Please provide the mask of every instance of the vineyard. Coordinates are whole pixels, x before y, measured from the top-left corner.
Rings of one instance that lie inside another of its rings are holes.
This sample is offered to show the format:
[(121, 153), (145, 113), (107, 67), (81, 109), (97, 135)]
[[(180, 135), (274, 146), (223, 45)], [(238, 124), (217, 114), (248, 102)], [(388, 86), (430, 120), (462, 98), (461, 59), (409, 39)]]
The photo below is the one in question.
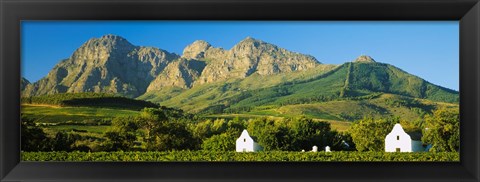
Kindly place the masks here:
[(140, 110), (144, 108), (155, 108), (159, 107), (158, 105), (147, 101), (131, 99), (123, 97), (110, 94), (102, 93), (85, 93), (66, 93), (49, 95), (29, 97), (21, 97), (21, 103), (24, 104), (61, 106), (80, 107), (106, 108), (117, 108), (133, 110)]
[(22, 161), (115, 161), (119, 162), (140, 161), (159, 161), (163, 162), (186, 161), (215, 161), (219, 162), (224, 161), (230, 162), (239, 161), (282, 161), (286, 162), (305, 161), (316, 161), (314, 162), (330, 161), (334, 162), (353, 161), (357, 162), (360, 161), (379, 162), (394, 161), (434, 161), (451, 162), (460, 161), (460, 156), (458, 152), (442, 152), (438, 153), (430, 152), (404, 153), (367, 152), (303, 152), (293, 152), (277, 151), (250, 153), (224, 152), (204, 151), (181, 151), (159, 152), (71, 152), (21, 152)]

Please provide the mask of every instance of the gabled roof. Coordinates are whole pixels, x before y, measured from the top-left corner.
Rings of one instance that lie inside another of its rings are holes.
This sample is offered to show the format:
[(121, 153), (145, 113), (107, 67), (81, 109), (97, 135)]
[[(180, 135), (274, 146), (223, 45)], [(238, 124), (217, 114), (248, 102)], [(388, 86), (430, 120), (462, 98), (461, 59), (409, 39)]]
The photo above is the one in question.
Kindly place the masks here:
[(240, 137), (245, 134), (254, 140), (254, 142), (257, 142), (257, 137), (249, 135), (248, 131), (245, 129), (242, 131), (242, 135), (241, 133)]
[(401, 131), (409, 135), (412, 140), (415, 140), (420, 141), (422, 137), (422, 133), (418, 131), (410, 132), (406, 132), (404, 131), (402, 126), (400, 125), (402, 124), (397, 123), (396, 125), (395, 123), (393, 130), (392, 128), (392, 132), (395, 131)]
[(412, 138), (410, 139), (420, 141), (422, 137), (422, 133), (417, 131), (415, 132), (405, 132)]

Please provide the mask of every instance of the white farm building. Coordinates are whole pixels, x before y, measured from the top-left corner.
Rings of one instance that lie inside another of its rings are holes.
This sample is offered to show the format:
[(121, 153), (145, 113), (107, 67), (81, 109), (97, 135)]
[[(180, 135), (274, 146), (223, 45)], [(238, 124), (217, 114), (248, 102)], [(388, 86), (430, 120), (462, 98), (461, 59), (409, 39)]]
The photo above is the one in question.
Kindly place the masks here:
[(241, 135), (236, 141), (236, 152), (255, 152), (263, 149), (262, 148), (262, 147), (256, 143), (252, 137), (248, 134), (247, 130), (243, 130), (242, 134)]
[(395, 124), (395, 125), (392, 130), (385, 138), (385, 151), (388, 152), (416, 152), (425, 151), (425, 149), (420, 140), (421, 140), (421, 134), (415, 133), (411, 133), (409, 134), (405, 132), (400, 124)]

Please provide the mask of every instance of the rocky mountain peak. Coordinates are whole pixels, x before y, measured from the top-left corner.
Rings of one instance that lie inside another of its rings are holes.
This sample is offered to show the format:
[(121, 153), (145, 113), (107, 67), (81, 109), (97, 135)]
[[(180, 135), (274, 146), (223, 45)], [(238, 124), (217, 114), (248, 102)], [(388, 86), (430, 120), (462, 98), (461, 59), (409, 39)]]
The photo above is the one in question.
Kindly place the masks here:
[(229, 50), (213, 47), (208, 42), (201, 40), (195, 41), (184, 49), (182, 57), (157, 48), (135, 46), (122, 37), (112, 34), (89, 40), (73, 53), (71, 57), (59, 62), (49, 73), (46, 77), (33, 84), (27, 85), (23, 95), (28, 96), (59, 93), (98, 92), (112, 93), (130, 97), (136, 97), (143, 94), (147, 91), (154, 91), (161, 90), (167, 87), (176, 87), (187, 89), (198, 85), (233, 79), (243, 79), (253, 74), (262, 75), (271, 75), (311, 69), (321, 64), (314, 57), (289, 51), (272, 44), (250, 37), (246, 38)]
[(183, 57), (187, 59), (200, 59), (204, 58), (205, 54), (204, 56), (205, 52), (212, 46), (207, 42), (202, 40), (196, 40), (191, 44), (189, 45), (184, 49), (182, 57)]
[(253, 56), (260, 56), (257, 54), (264, 52), (275, 52), (280, 51), (278, 47), (272, 44), (265, 42), (261, 40), (255, 39), (251, 37), (247, 37), (235, 45), (231, 50), (234, 54), (239, 55), (248, 56), (246, 55)]
[(135, 46), (122, 37), (110, 34), (97, 38), (93, 38), (89, 40), (74, 52), (70, 58), (61, 61), (49, 72), (47, 76), (27, 87), (23, 93), (24, 96), (29, 96), (62, 93), (75, 93), (84, 92), (111, 93), (118, 94), (129, 97), (135, 97), (144, 93), (152, 80), (171, 62), (179, 57), (179, 56), (157, 48)]
[(256, 44), (264, 43), (266, 43), (261, 40), (259, 40), (249, 36), (239, 42), (237, 45), (251, 44), (258, 43)]
[(361, 62), (372, 63), (376, 62), (373, 58), (367, 55), (362, 55), (360, 56), (353, 61), (356, 62)]
[(241, 41), (241, 42), (244, 41), (261, 41), (253, 38), (254, 37), (248, 36), (246, 37), (246, 38)]
[(89, 40), (84, 44), (81, 46), (84, 48), (98, 48), (100, 47), (108, 49), (116, 49), (120, 48), (121, 49), (130, 49), (134, 47), (136, 47), (129, 42), (129, 41), (122, 37), (117, 35), (108, 34), (103, 36), (99, 38), (93, 38)]

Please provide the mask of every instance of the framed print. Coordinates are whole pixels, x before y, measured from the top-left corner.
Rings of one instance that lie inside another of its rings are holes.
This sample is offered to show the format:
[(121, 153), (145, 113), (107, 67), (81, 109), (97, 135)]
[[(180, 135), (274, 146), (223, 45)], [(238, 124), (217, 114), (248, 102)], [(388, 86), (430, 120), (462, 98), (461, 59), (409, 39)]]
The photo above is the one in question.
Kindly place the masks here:
[(479, 31), (480, 5), (475, 0), (405, 1), (176, 1), (20, 1), (1, 1), (2, 36), (0, 88), (1, 164), (0, 176), (2, 181), (203, 181), (207, 180), (240, 181), (284, 180), (291, 181), (479, 181), (478, 136)]

